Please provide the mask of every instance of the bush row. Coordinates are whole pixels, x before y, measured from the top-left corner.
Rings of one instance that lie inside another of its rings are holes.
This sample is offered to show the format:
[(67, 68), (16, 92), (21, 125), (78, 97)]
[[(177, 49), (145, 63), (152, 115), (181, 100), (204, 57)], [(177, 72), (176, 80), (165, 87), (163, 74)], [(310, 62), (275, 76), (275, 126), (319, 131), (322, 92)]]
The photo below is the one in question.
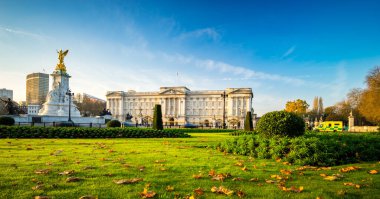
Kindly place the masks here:
[(243, 155), (247, 155), (258, 158), (267, 159), (278, 159), (295, 164), (302, 165), (330, 166), (360, 162), (361, 161), (380, 161), (380, 134), (350, 134), (328, 133), (307, 133), (305, 136), (293, 138), (274, 136), (276, 137), (266, 138), (257, 134), (251, 135), (240, 136), (231, 140), (227, 140), (216, 145), (216, 149), (225, 152)]
[(87, 128), (65, 127), (41, 127), (19, 126), (0, 126), (0, 138), (161, 138), (165, 137), (172, 138), (179, 138), (190, 137), (190, 135), (180, 131), (176, 131), (156, 130), (145, 128)]
[(225, 133), (237, 131), (234, 129), (210, 129), (192, 128), (167, 128), (163, 130), (166, 131), (180, 132), (189, 133)]

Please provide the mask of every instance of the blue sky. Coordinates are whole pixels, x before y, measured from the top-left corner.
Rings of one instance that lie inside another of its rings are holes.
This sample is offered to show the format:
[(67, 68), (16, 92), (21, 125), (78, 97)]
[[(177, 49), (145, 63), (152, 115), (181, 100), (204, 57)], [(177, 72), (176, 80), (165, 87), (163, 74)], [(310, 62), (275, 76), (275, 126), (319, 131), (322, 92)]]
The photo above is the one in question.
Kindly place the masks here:
[(287, 100), (304, 99), (310, 104), (315, 96), (322, 96), (325, 107), (343, 100), (350, 89), (365, 86), (364, 79), (369, 70), (380, 63), (380, 1), (202, 1), (100, 1), (96, 0), (62, 1), (35, 0), (31, 1), (11, 1), (0, 1), (0, 88), (14, 89), (15, 100), (25, 100), (25, 83), (26, 73), (41, 72), (51, 73), (57, 61), (56, 49), (70, 49), (69, 53), (65, 60), (71, 79), (71, 87), (74, 92), (85, 92), (104, 99), (106, 91), (117, 90), (157, 91), (160, 86), (184, 85), (193, 90), (223, 89), (229, 87), (251, 87), (254, 93), (253, 108), (260, 115), (270, 111), (283, 109)]

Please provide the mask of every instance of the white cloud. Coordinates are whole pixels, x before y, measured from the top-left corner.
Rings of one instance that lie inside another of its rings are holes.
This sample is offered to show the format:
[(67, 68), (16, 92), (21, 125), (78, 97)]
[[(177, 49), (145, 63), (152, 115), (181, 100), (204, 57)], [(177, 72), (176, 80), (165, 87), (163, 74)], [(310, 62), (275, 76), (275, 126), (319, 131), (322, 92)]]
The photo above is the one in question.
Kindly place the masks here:
[(13, 29), (0, 26), (0, 30), (10, 33), (17, 35), (26, 36), (31, 37), (36, 39), (41, 40), (45, 37), (44, 36), (30, 32), (18, 30)]
[(183, 33), (178, 36), (177, 39), (181, 41), (184, 40), (186, 40), (192, 38), (196, 38), (207, 37), (213, 40), (214, 41), (218, 41), (220, 38), (221, 37), (219, 33), (213, 28), (202, 28), (204, 29), (199, 29), (192, 31)]
[(297, 46), (293, 46), (289, 48), (281, 57), (281, 59), (284, 59), (289, 56), (295, 51), (296, 47)]

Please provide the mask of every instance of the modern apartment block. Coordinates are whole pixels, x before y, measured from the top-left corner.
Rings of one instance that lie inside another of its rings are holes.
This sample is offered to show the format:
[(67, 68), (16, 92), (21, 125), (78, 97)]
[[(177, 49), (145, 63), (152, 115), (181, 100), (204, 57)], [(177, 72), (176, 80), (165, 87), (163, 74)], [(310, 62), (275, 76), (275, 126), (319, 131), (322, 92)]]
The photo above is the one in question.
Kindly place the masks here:
[(49, 90), (49, 75), (44, 73), (31, 73), (33, 74), (28, 74), (26, 80), (26, 102), (29, 106), (31, 104), (34, 105), (40, 105), (44, 103)]

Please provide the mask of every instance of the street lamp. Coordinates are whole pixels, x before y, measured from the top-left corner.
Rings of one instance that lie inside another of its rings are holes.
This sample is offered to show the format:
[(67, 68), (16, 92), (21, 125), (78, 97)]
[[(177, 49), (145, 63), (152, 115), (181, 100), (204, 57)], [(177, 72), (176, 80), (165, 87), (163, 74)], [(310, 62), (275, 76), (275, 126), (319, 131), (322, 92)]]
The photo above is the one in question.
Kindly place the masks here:
[(68, 94), (69, 98), (69, 111), (68, 122), (69, 122), (73, 123), (71, 119), (71, 99), (74, 94), (74, 92), (73, 94), (69, 88), (66, 93), (67, 96)]
[(225, 98), (228, 97), (228, 96), (224, 90), (222, 95), (221, 93), (221, 97), (223, 97), (223, 129), (226, 129), (225, 116)]

